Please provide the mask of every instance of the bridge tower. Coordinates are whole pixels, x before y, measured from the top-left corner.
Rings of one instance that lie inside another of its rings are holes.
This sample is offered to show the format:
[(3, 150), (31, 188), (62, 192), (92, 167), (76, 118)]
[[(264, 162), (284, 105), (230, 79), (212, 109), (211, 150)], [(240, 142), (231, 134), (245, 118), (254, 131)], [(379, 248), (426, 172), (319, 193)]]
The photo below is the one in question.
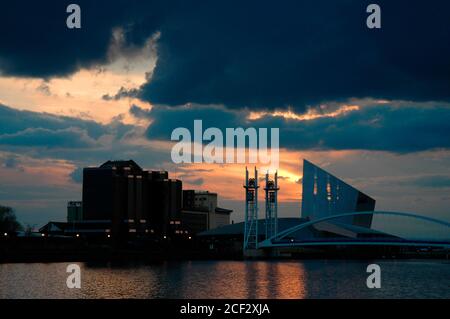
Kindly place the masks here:
[(279, 188), (278, 185), (278, 177), (277, 172), (275, 172), (274, 179), (270, 179), (268, 171), (265, 178), (265, 189), (264, 187), (265, 193), (265, 237), (270, 238), (278, 234), (278, 226), (277, 203), (277, 197)]
[(249, 178), (249, 173), (246, 167), (246, 177), (244, 186), (246, 195), (245, 196), (245, 215), (244, 244), (243, 246), (244, 252), (248, 250), (257, 249), (258, 247), (258, 187), (258, 172), (255, 166), (254, 173), (254, 178)]

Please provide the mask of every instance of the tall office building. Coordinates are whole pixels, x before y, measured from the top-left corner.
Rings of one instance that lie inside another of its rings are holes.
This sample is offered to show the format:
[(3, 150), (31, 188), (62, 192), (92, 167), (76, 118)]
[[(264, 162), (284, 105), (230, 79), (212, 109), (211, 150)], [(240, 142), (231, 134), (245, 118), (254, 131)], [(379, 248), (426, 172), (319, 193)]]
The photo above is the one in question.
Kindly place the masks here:
[(168, 173), (164, 171), (146, 171), (133, 161), (109, 161), (98, 167), (83, 169), (83, 220), (88, 221), (112, 221), (112, 234), (137, 233), (160, 233), (165, 235), (169, 230), (168, 226), (172, 220), (180, 220), (182, 193), (182, 185), (180, 180), (168, 179)]
[(168, 233), (170, 229), (168, 225), (180, 225), (182, 200), (182, 183), (180, 180), (159, 178), (150, 182), (150, 189), (151, 199), (150, 203), (152, 207), (151, 211), (152, 213), (151, 219), (156, 223), (158, 231), (164, 234)]

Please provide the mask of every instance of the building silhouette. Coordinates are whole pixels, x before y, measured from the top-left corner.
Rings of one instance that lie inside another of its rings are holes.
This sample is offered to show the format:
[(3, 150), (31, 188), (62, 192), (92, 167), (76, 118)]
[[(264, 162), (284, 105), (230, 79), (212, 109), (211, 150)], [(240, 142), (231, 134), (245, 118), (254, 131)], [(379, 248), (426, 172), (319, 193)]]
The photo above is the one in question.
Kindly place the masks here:
[(196, 233), (224, 226), (230, 224), (230, 215), (233, 210), (218, 207), (218, 197), (217, 193), (207, 192), (209, 191), (183, 190), (183, 209), (181, 214), (182, 224), (192, 233)]
[(150, 171), (142, 169), (137, 163), (132, 160), (125, 161), (108, 161), (97, 167), (84, 168), (83, 173), (82, 201), (72, 201), (68, 203), (67, 222), (50, 222), (41, 228), (40, 232), (45, 236), (50, 235), (78, 237), (93, 239), (121, 240), (148, 239), (163, 240), (182, 239), (191, 240), (196, 233), (229, 224), (231, 211), (217, 206), (217, 194), (206, 191), (182, 190), (182, 181), (177, 179), (170, 179), (167, 171)]
[(112, 220), (111, 234), (118, 235), (152, 233), (156, 234), (169, 235), (172, 225), (180, 225), (182, 197), (182, 181), (174, 179), (169, 179), (167, 171), (148, 171), (144, 170), (132, 160), (126, 161), (108, 161), (98, 167), (87, 168), (83, 169), (83, 221), (91, 221)]

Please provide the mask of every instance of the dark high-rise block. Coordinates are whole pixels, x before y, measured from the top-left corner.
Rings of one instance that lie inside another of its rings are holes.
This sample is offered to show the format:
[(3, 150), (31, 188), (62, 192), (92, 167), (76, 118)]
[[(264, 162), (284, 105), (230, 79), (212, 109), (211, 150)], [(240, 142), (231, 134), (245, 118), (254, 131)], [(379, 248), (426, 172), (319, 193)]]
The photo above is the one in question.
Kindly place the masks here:
[(180, 221), (182, 201), (182, 184), (180, 180), (168, 179), (168, 173), (164, 171), (146, 171), (139, 167), (135, 162), (131, 161), (109, 161), (97, 168), (85, 168), (83, 174), (83, 202), (84, 220), (111, 220), (113, 234), (136, 233), (161, 233), (166, 234), (171, 221)]
[(82, 196), (84, 216), (83, 216), (85, 220), (104, 220), (111, 219), (114, 214), (113, 212), (117, 205), (115, 201), (119, 187), (117, 187), (119, 182), (112, 169), (98, 168), (85, 168), (83, 171), (83, 194)]
[(168, 231), (168, 226), (172, 220), (172, 222), (181, 220), (182, 192), (182, 183), (180, 180), (169, 179), (159, 180), (150, 182), (150, 201), (152, 208), (150, 214), (150, 218), (155, 226), (160, 232), (165, 233)]
[(169, 188), (169, 216), (171, 220), (180, 220), (181, 216), (182, 202), (182, 183), (180, 180), (170, 179), (168, 180)]

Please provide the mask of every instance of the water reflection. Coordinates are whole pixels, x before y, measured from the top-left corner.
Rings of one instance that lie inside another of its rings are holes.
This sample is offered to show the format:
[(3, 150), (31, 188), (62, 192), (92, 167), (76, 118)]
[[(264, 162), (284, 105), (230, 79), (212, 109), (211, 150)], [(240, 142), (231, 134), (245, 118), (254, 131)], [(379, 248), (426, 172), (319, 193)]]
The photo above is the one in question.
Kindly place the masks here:
[(207, 261), (167, 262), (159, 264), (126, 264), (96, 263), (80, 264), (82, 271), (82, 289), (67, 289), (66, 284), (66, 268), (69, 263), (29, 264), (0, 264), (0, 298), (190, 298), (240, 298), (244, 299), (261, 298), (420, 298), (450, 298), (448, 282), (450, 275), (450, 263), (442, 261), (405, 261), (395, 262), (379, 261), (383, 272), (382, 289), (368, 289), (365, 284), (367, 276), (366, 269), (368, 262), (344, 261)]

